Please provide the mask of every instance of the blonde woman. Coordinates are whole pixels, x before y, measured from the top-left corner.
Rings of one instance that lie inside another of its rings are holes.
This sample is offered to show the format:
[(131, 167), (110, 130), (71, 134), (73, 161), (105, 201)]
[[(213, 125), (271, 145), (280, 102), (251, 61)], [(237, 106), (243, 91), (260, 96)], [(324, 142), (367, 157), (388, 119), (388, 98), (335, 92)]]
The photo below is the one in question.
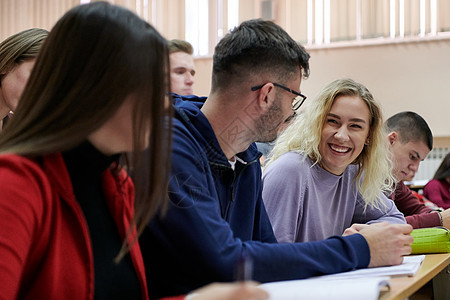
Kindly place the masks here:
[[(366, 223), (386, 221), (390, 223), (405, 223), (405, 219), (392, 202), (382, 193), (389, 191), (393, 183), (383, 129), (383, 121), (380, 107), (366, 87), (350, 79), (340, 79), (327, 85), (317, 98), (308, 105), (301, 117), (297, 117), (278, 139), (272, 152), (263, 176), (263, 199), (278, 242), (299, 242), (320, 240), (335, 235), (340, 235), (354, 223)], [(356, 232), (365, 225), (356, 225), (347, 230), (346, 234)]]

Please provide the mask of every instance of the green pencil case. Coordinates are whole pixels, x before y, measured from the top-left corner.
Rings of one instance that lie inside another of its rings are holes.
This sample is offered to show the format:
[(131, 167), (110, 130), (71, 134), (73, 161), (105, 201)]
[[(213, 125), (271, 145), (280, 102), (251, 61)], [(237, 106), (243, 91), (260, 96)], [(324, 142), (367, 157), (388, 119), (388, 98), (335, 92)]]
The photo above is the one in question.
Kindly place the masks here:
[(441, 253), (450, 252), (450, 232), (446, 228), (440, 227), (435, 227), (433, 228), (428, 228), (414, 229), (411, 234), (414, 239), (413, 243), (411, 246), (412, 250), (412, 254), (437, 253)]

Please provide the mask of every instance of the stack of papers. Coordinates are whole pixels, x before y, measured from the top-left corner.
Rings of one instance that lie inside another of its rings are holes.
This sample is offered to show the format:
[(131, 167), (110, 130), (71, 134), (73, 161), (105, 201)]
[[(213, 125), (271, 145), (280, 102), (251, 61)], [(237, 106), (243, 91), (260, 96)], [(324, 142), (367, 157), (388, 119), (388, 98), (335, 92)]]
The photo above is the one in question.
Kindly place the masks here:
[(332, 279), (343, 278), (356, 278), (368, 276), (414, 276), (417, 272), (419, 268), (425, 257), (425, 255), (419, 255), (415, 256), (408, 256), (404, 257), (403, 263), (395, 266), (381, 267), (360, 269), (358, 270), (340, 273), (329, 275), (322, 276), (318, 278), (328, 278)]
[(388, 286), (389, 281), (389, 277), (369, 277), (356, 280), (352, 279), (328, 279), (316, 278), (301, 280), (284, 281), (268, 283), (259, 286), (270, 294), (270, 300), (294, 300), (303, 299), (326, 300), (332, 299), (335, 300), (378, 300), (381, 287)]
[(418, 270), (426, 255), (406, 256), (402, 264), (395, 266), (373, 268), (369, 268), (352, 271), (300, 280), (282, 281), (263, 284), (259, 286), (268, 292), (271, 300), (292, 300), (303, 299), (326, 300), (330, 299), (345, 300), (358, 300), (362, 299), (369, 300), (377, 300), (379, 297), (380, 289), (384, 287), (389, 287), (389, 276), (414, 276)]

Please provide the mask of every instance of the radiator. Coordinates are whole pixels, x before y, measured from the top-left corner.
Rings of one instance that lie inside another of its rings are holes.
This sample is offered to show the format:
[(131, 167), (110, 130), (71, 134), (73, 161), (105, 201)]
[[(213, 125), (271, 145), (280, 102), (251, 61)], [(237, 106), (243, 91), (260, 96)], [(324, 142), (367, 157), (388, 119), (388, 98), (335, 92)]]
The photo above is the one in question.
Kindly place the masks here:
[(434, 148), (427, 156), (424, 161), (421, 162), (413, 180), (413, 181), (417, 181), (428, 180), (432, 179), (437, 169), (446, 155), (450, 152), (450, 148)]

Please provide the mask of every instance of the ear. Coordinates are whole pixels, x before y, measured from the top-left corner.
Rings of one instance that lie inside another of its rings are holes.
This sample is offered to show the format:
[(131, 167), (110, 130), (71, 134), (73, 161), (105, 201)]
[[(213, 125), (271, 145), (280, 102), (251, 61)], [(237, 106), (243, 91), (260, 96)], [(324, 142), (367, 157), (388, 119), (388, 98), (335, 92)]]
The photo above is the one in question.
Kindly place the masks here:
[(259, 92), (257, 99), (257, 103), (259, 110), (263, 111), (267, 111), (270, 108), (275, 97), (274, 97), (273, 93), (271, 93), (274, 87), (274, 85), (270, 82), (265, 84), (262, 88), (258, 90)]
[(399, 138), (397, 132), (393, 131), (388, 134), (389, 144), (392, 145), (397, 142)]

